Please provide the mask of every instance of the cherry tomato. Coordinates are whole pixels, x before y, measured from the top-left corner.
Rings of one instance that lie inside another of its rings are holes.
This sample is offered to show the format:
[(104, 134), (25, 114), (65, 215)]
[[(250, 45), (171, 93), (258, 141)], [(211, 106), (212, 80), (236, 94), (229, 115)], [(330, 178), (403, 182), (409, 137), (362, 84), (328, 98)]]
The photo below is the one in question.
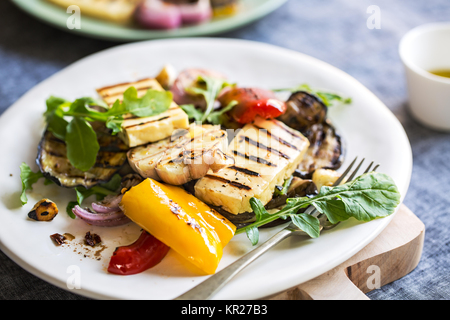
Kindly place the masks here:
[(130, 245), (116, 248), (111, 258), (108, 268), (108, 272), (120, 275), (131, 275), (140, 273), (157, 265), (167, 254), (170, 248), (166, 245), (147, 232), (143, 231), (137, 241)]
[(275, 118), (283, 114), (287, 108), (284, 102), (278, 100), (274, 92), (268, 90), (257, 88), (237, 88), (235, 87), (223, 92), (219, 98), (219, 100), (224, 107), (234, 100), (238, 102), (238, 103), (229, 113), (233, 119), (239, 123), (244, 124), (254, 121), (255, 117), (258, 116), (267, 119)]

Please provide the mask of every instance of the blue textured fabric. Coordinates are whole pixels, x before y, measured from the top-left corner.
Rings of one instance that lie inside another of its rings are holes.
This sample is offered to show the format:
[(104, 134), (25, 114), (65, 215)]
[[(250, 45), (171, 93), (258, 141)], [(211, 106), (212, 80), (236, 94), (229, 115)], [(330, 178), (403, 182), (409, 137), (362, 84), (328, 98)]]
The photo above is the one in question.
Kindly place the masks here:
[[(411, 141), (414, 158), (414, 165), (410, 189), (404, 203), (426, 224), (426, 235), (422, 259), (417, 268), (405, 277), (368, 294), (373, 300), (450, 299), (450, 255), (450, 235), (448, 227), (450, 222), (450, 134), (432, 131), (415, 122), (407, 112), (407, 99), (403, 68), (398, 55), (398, 42), (409, 29), (424, 23), (450, 20), (450, 2), (446, 0), (416, 0), (402, 1), (380, 0), (375, 1), (361, 0), (291, 0), (279, 9), (265, 18), (241, 29), (218, 36), (254, 40), (269, 43), (299, 51), (325, 61), (349, 73), (375, 93), (394, 113), (402, 123)], [(74, 35), (52, 28), (23, 13), (8, 1), (0, 1), (0, 80), (0, 113), (5, 110), (26, 92), (41, 81), (84, 56), (113, 46), (118, 43), (95, 40)], [(55, 287), (26, 272), (0, 252), (0, 299), (85, 299), (79, 296)], [(381, 8), (381, 29), (368, 29), (366, 22), (370, 15), (367, 10), (373, 3)]]

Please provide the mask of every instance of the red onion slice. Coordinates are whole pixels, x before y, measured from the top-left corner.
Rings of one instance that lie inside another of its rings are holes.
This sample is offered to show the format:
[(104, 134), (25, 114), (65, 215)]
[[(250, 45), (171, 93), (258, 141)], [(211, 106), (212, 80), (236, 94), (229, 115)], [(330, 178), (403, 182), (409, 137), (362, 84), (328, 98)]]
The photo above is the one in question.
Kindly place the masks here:
[(91, 204), (94, 211), (98, 213), (110, 213), (115, 212), (120, 210), (119, 205), (122, 199), (123, 195), (119, 193), (119, 195), (112, 196), (108, 196), (101, 202), (95, 203), (95, 202)]
[(93, 212), (88, 209), (84, 209), (77, 205), (71, 211), (79, 218), (89, 224), (102, 227), (110, 227), (123, 225), (128, 223), (131, 221), (121, 210), (107, 213), (97, 213)]
[(184, 24), (198, 24), (208, 20), (212, 17), (212, 8), (209, 0), (200, 0), (196, 3), (192, 4), (180, 4), (179, 7), (181, 14), (181, 18)]
[(137, 8), (136, 13), (136, 18), (140, 25), (146, 28), (153, 29), (174, 29), (180, 27), (182, 23), (181, 13), (178, 6), (172, 4), (166, 3), (160, 0), (146, 0)]

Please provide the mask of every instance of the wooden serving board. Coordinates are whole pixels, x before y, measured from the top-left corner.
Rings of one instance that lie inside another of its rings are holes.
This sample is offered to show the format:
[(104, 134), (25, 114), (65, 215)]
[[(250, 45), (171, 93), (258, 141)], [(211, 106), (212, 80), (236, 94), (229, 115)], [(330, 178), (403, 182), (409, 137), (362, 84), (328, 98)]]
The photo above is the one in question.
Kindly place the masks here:
[(425, 232), (425, 225), (403, 204), (388, 226), (376, 238), (353, 257), (326, 273), (307, 282), (266, 298), (264, 300), (369, 300), (366, 293), (403, 277), (413, 270), (418, 264), (421, 257)]

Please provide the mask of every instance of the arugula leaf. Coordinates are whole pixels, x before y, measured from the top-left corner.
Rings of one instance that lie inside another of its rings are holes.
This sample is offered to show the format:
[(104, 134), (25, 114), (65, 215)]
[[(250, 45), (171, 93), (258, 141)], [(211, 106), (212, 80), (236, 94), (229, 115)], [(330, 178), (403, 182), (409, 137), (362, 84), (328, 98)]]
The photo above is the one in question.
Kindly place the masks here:
[(281, 189), (277, 189), (276, 187), (274, 194), (277, 195), (286, 195), (289, 188), (292, 182), (293, 178), (293, 176), (290, 176), (289, 178), (285, 180)]
[(203, 112), (195, 107), (194, 105), (190, 104), (186, 105), (180, 105), (180, 106), (187, 115), (188, 115), (189, 119), (193, 119), (197, 122), (199, 122), (201, 121), (203, 116)]
[(66, 130), (68, 123), (63, 117), (63, 110), (64, 106), (70, 105), (71, 103), (62, 98), (52, 96), (46, 100), (47, 109), (43, 116), (46, 118), (47, 125), (47, 129), (51, 132), (58, 138), (62, 140), (66, 139), (65, 138)]
[(139, 99), (137, 89), (134, 87), (129, 87), (124, 93), (123, 98), (123, 102), (116, 101), (114, 105), (105, 115), (106, 117), (122, 115), (128, 113), (130, 113), (138, 117), (150, 117), (159, 114), (168, 110), (173, 100), (172, 92), (168, 91), (161, 91), (149, 89), (143, 97)]
[(198, 80), (198, 84), (205, 87), (205, 90), (201, 87), (197, 87), (187, 88), (186, 91), (193, 94), (201, 95), (205, 98), (206, 102), (206, 109), (201, 119), (202, 122), (206, 121), (213, 110), (215, 102), (221, 90), (230, 85), (226, 80), (220, 78), (216, 78), (205, 76), (199, 76)]
[(307, 84), (303, 84), (292, 88), (276, 89), (272, 91), (278, 92), (287, 91), (292, 93), (299, 91), (305, 91), (317, 97), (328, 107), (338, 104), (352, 104), (352, 98), (345, 98), (335, 93), (326, 92), (318, 90), (312, 88)]
[(33, 172), (29, 166), (25, 163), (20, 164), (20, 170), (21, 172), (20, 176), (22, 183), (22, 192), (20, 198), (22, 205), (25, 205), (28, 201), (28, 199), (26, 195), (26, 191), (28, 190), (32, 190), (33, 188), (32, 186), (40, 179), (44, 177), (44, 176), (40, 171), (36, 172)]
[(106, 122), (106, 126), (107, 128), (112, 130), (112, 135), (116, 135), (121, 132), (122, 132), (122, 124), (124, 120), (122, 116), (120, 115), (118, 116), (113, 116), (109, 118), (108, 119)]
[(78, 201), (73, 201), (69, 202), (66, 208), (66, 212), (70, 218), (75, 219), (76, 219), (76, 217), (72, 210), (78, 203), (76, 202)]
[[(238, 103), (237, 101), (233, 100), (224, 108), (220, 109), (221, 110), (211, 112), (206, 118), (207, 122), (208, 122), (215, 125), (219, 125), (223, 123), (223, 115), (227, 112), (234, 108)], [(189, 104), (190, 105), (180, 105), (180, 106), (185, 112), (188, 115), (189, 119), (193, 119), (197, 122), (202, 122), (203, 116), (204, 118), (204, 113), (193, 105)]]
[(138, 106), (129, 111), (134, 115), (140, 117), (148, 117), (160, 114), (168, 110), (173, 100), (172, 92), (168, 91), (161, 91), (149, 89), (145, 95), (140, 99)]
[(292, 221), (298, 228), (302, 230), (306, 233), (312, 238), (316, 238), (320, 236), (320, 222), (317, 218), (310, 215), (309, 214), (301, 213), (302, 214), (290, 215)]
[(93, 187), (89, 189), (83, 187), (79, 187), (75, 188), (76, 193), (77, 197), (77, 203), (81, 206), (84, 200), (89, 197), (95, 195), (98, 201), (102, 200), (105, 197), (109, 195), (117, 194), (118, 190), (120, 187), (122, 178), (118, 173), (112, 177), (110, 181)]
[(67, 156), (73, 166), (82, 171), (87, 171), (95, 164), (98, 152), (100, 148), (99, 144), (97, 140), (97, 136), (91, 125), (83, 118), (79, 117), (74, 117), (67, 127), (66, 139), (65, 139), (67, 147)]
[[(319, 237), (320, 230), (320, 226), (315, 218), (302, 213), (298, 214), (299, 210), (313, 204), (319, 212), (325, 214), (330, 222), (333, 224), (352, 218), (365, 222), (391, 215), (400, 203), (400, 193), (392, 178), (385, 174), (372, 172), (360, 176), (350, 182), (334, 187), (322, 187), (318, 195), (312, 198), (305, 197), (297, 198), (289, 198), (285, 207), (277, 213), (271, 215), (267, 215), (263, 205), (259, 200), (252, 198), (250, 203), (257, 217), (256, 222), (244, 228), (237, 230), (236, 234), (245, 232), (249, 229), (253, 229), (280, 218), (290, 217), (293, 223), (312, 237)], [(252, 243), (257, 242), (255, 230), (250, 230), (253, 236)]]
[(53, 115), (58, 109), (62, 109), (64, 105), (65, 106), (70, 105), (70, 102), (62, 98), (53, 96), (51, 96), (46, 100), (46, 104), (47, 108), (45, 114), (44, 112), (44, 116), (47, 118), (49, 116)]
[[(254, 197), (253, 196), (250, 200), (250, 204), (256, 216), (256, 223), (259, 223), (270, 217), (270, 214), (265, 210), (264, 206), (260, 200)], [(246, 233), (253, 246), (257, 244), (259, 240), (259, 230), (257, 225), (254, 226), (249, 228), (246, 228)]]
[(224, 108), (221, 109), (217, 111), (212, 112), (207, 118), (207, 121), (215, 125), (219, 125), (222, 124), (223, 121), (222, 116), (227, 112), (234, 108), (238, 103), (237, 101), (233, 100)]
[(108, 182), (100, 184), (99, 186), (103, 188), (113, 192), (117, 192), (121, 185), (122, 179), (122, 178), (119, 174), (115, 174)]
[[(400, 194), (391, 177), (381, 173), (375, 174), (365, 174), (351, 182), (335, 187), (322, 187), (316, 201), (312, 204), (322, 213), (325, 213), (332, 224), (353, 217), (360, 221), (370, 221), (380, 217), (385, 217), (393, 213), (400, 201)], [(332, 200), (337, 197), (339, 200)], [(340, 201), (343, 203), (336, 204)]]

